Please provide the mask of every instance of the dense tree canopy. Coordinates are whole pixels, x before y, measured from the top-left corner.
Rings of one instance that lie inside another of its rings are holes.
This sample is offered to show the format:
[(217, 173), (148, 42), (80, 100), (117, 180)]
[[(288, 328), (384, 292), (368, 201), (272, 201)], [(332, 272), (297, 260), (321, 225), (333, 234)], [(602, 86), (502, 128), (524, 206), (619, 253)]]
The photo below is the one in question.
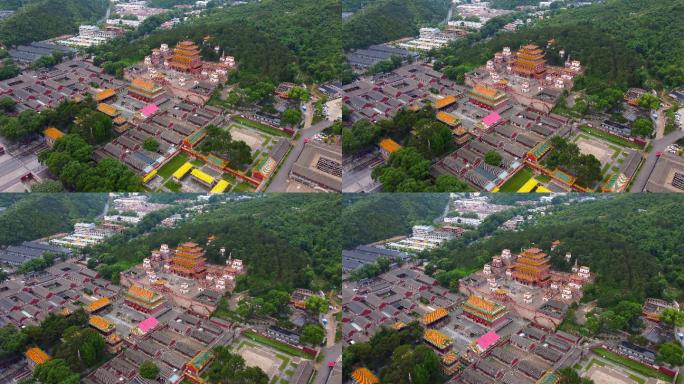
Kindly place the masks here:
[(577, 177), (577, 183), (586, 187), (592, 188), (596, 182), (600, 181), (602, 176), (601, 167), (601, 163), (592, 154), (586, 155), (581, 153), (577, 144), (571, 142), (559, 136), (555, 136), (550, 140), (554, 148), (542, 159), (542, 164), (549, 169), (559, 168)]
[(89, 221), (101, 213), (107, 198), (107, 195), (89, 194), (32, 194), (28, 195), (18, 195), (23, 197), (7, 207), (4, 211), (0, 212), (0, 246), (19, 243), (23, 241), (41, 238), (61, 232), (66, 232), (73, 229), (73, 223), (79, 221)]
[(316, 324), (307, 324), (302, 327), (300, 339), (303, 343), (309, 344), (315, 346), (320, 345), (323, 341), (325, 337), (325, 331), (320, 325)]
[(366, 244), (398, 235), (404, 235), (408, 233), (413, 225), (429, 223), (443, 212), (448, 201), (448, 194), (375, 194), (367, 195), (344, 195), (345, 206), (342, 213), (342, 230), (344, 234), (343, 243), (344, 249), (349, 249), (362, 244)]
[(107, 0), (61, 0), (57, 2), (50, 0), (33, 1), (20, 9), (0, 24), (0, 42), (8, 46), (43, 40), (62, 35), (75, 32), (79, 25), (95, 21), (105, 15), (106, 10), (109, 4)]
[(547, 59), (552, 63), (559, 64), (563, 61), (557, 53), (562, 48), (570, 57), (580, 60), (586, 68), (586, 75), (575, 80), (575, 89), (585, 90), (590, 95), (598, 94), (608, 88), (616, 88), (622, 91), (631, 86), (644, 86), (648, 88), (669, 87), (684, 83), (684, 52), (675, 44), (671, 44), (669, 36), (681, 36), (684, 32), (684, 26), (676, 21), (684, 17), (684, 4), (676, 0), (653, 1), (647, 0), (617, 0), (589, 6), (555, 11), (554, 15), (514, 33), (499, 33), (490, 39), (491, 31), (482, 30), (433, 53), (437, 60), (436, 68), (443, 68), (447, 74), (458, 75), (452, 68), (463, 66), (482, 65), (506, 45), (514, 49), (530, 41), (545, 48), (548, 40), (554, 38), (557, 44), (547, 49)]
[(54, 147), (50, 150), (39, 154), (39, 160), (48, 167), (49, 171), (59, 179), (66, 188), (74, 191), (83, 192), (142, 191), (141, 179), (132, 170), (122, 163), (113, 159), (105, 159), (96, 164), (91, 160), (93, 148), (78, 134), (69, 134), (56, 141)]
[(228, 130), (212, 125), (206, 126), (207, 135), (198, 148), (204, 154), (213, 153), (220, 157), (225, 159), (231, 163), (233, 167), (240, 168), (251, 163), (252, 161), (251, 148), (243, 141), (233, 140)]
[(213, 47), (218, 46), (227, 54), (234, 56), (239, 64), (239, 71), (231, 75), (233, 81), (239, 81), (242, 87), (266, 80), (276, 83), (283, 81), (325, 81), (337, 78), (347, 69), (342, 56), (341, 37), (340, 2), (332, 0), (266, 0), (233, 7), (216, 8), (209, 11), (207, 16), (195, 19), (169, 30), (157, 31), (141, 39), (134, 40), (139, 34), (131, 34), (96, 48), (97, 57), (96, 62), (129, 63), (134, 60), (142, 60), (152, 49), (163, 43), (174, 44), (178, 41), (188, 39), (201, 43), (206, 35), (211, 37), (202, 47), (202, 53), (206, 59), (218, 59)]
[(382, 43), (404, 37), (417, 35), (419, 27), (444, 22), (451, 4), (450, 0), (416, 0), (412, 1), (394, 0), (378, 0), (370, 3), (364, 8), (343, 22), (344, 49), (363, 48), (376, 43)]
[(399, 331), (383, 327), (380, 331), (374, 334), (368, 342), (354, 344), (343, 350), (343, 380), (347, 380), (354, 369), (360, 366), (366, 367), (378, 373), (381, 382), (406, 384), (411, 383), (434, 384), (442, 383), (446, 380), (441, 375), (439, 358), (431, 348), (421, 343), (423, 329), (416, 321)]
[(157, 365), (153, 362), (151, 361), (146, 361), (141, 364), (139, 369), (140, 371), (140, 375), (144, 378), (151, 380), (152, 380), (156, 379), (159, 374), (159, 369)]
[[(338, 287), (341, 273), (341, 237), (339, 212), (340, 198), (311, 194), (299, 195), (286, 194), (263, 196), (246, 201), (227, 204), (216, 204), (213, 209), (173, 229), (154, 229), (147, 235), (140, 235), (152, 229), (165, 215), (152, 216), (155, 220), (119, 235), (87, 251), (102, 263), (98, 268), (104, 278), (113, 279), (121, 271), (149, 256), (150, 251), (164, 244), (174, 246), (190, 238), (203, 245), (209, 235), (214, 234), (217, 238), (205, 249), (210, 263), (223, 264), (229, 255), (243, 260), (250, 272), (238, 279), (238, 290), (248, 289), (252, 296), (266, 300), (257, 304), (273, 302), (278, 311), (280, 301), (278, 292), (268, 293), (273, 290), (289, 292), (295, 288), (308, 288), (318, 290), (328, 290)], [(226, 254), (221, 256), (220, 247), (226, 247)]]
[[(684, 286), (684, 245), (678, 239), (678, 234), (670, 230), (684, 224), (684, 219), (678, 212), (684, 197), (676, 195), (663, 195), (656, 199), (638, 195), (617, 195), (587, 203), (555, 206), (552, 215), (547, 215), (516, 232), (495, 232), (499, 225), (507, 217), (500, 214), (490, 216), (476, 231), (466, 232), (463, 237), (425, 254), (434, 266), (433, 270), (443, 270), (434, 277), (446, 286), (483, 265), (494, 255), (500, 253), (502, 249), (519, 249), (534, 244), (545, 249), (555, 240), (561, 240), (562, 244), (550, 254), (553, 267), (558, 270), (567, 270), (576, 258), (598, 275), (596, 284), (584, 288), (585, 300), (597, 300), (599, 306), (616, 314), (602, 317), (609, 329), (629, 329), (638, 316), (637, 308), (646, 297), (681, 299)], [(570, 264), (565, 262), (564, 254), (571, 251), (573, 258)]]

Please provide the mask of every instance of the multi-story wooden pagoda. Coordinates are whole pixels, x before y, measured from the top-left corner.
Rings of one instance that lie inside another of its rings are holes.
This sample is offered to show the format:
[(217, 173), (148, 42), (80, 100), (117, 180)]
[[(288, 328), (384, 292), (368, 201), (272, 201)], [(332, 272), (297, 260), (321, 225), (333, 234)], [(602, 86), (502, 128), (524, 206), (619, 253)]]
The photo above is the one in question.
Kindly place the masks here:
[(550, 284), (550, 256), (543, 252), (541, 249), (532, 247), (522, 252), (518, 257), (514, 265), (514, 268), (512, 276), (515, 280), (527, 285), (544, 287)]
[(196, 72), (200, 70), (202, 66), (199, 47), (191, 41), (183, 41), (178, 43), (174, 49), (170, 62), (171, 67), (176, 70), (186, 72)]
[(480, 296), (475, 295), (471, 295), (463, 305), (463, 314), (475, 322), (489, 327), (498, 320), (502, 318), (506, 313), (506, 307)]
[(204, 250), (197, 244), (193, 242), (187, 242), (182, 244), (181, 244), (176, 248), (174, 256), (171, 263), (171, 268), (172, 272), (183, 277), (194, 278), (203, 278), (206, 273), (206, 260)]
[(545, 62), (545, 54), (537, 45), (529, 44), (520, 48), (516, 54), (516, 57), (513, 61), (511, 68), (514, 73), (524, 77), (537, 78), (541, 78), (546, 71)]

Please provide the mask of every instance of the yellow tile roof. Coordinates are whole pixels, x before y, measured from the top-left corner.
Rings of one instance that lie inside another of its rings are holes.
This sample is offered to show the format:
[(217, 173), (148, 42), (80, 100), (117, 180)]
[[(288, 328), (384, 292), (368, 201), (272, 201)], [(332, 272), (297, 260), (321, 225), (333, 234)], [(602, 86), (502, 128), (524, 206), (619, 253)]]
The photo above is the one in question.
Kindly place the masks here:
[(95, 95), (94, 99), (99, 102), (107, 99), (115, 95), (115, 93), (114, 89), (109, 88), (105, 90), (100, 92)]
[(122, 340), (121, 339), (116, 333), (112, 333), (106, 337), (106, 341), (111, 344), (115, 344)]
[(452, 340), (447, 336), (441, 332), (437, 330), (431, 329), (426, 329), (424, 333), (423, 338), (428, 342), (441, 349), (451, 344)]
[(113, 324), (104, 318), (100, 316), (90, 316), (89, 320), (89, 324), (99, 330), (103, 332), (106, 332), (111, 330), (114, 326)]
[(488, 312), (490, 312), (495, 309), (496, 303), (482, 297), (475, 295), (471, 295), (466, 302), (467, 304), (478, 308), (483, 309)]
[(97, 110), (108, 115), (113, 117), (118, 115), (119, 111), (114, 107), (108, 104), (104, 103), (101, 103), (97, 105)]
[(152, 179), (157, 173), (158, 172), (157, 169), (155, 169), (153, 170), (143, 177), (143, 183), (145, 183)]
[(191, 175), (204, 182), (208, 184), (212, 184), (214, 181), (214, 177), (213, 177), (202, 171), (196, 168), (191, 171)]
[(54, 140), (57, 140), (64, 136), (64, 133), (62, 132), (58, 129), (54, 127), (49, 127), (43, 131), (44, 135)]
[(153, 82), (138, 78), (139, 79), (134, 79), (131, 83), (131, 85), (137, 88), (150, 92), (155, 91), (159, 87)]
[(440, 111), (441, 112), (438, 112), (436, 116), (438, 120), (443, 122), (448, 125), (452, 126), (457, 124), (459, 120), (458, 119), (457, 117), (449, 113), (444, 112)]
[(150, 301), (153, 298), (155, 294), (151, 291), (144, 288), (136, 285), (132, 285), (128, 290), (128, 294)]
[(421, 319), (421, 323), (428, 325), (437, 321), (447, 316), (449, 312), (445, 309), (447, 308), (440, 307), (435, 310), (424, 315)]
[(223, 193), (230, 185), (231, 184), (227, 181), (222, 179), (211, 189), (210, 193)]
[(356, 369), (352, 373), (352, 377), (355, 382), (359, 384), (379, 384), (380, 382), (379, 380), (371, 371), (364, 367)]
[(456, 102), (456, 97), (452, 95), (447, 96), (435, 102), (435, 107), (438, 109), (444, 108)]
[(406, 327), (406, 324), (400, 321), (396, 321), (398, 322), (394, 323), (392, 327), (396, 330), (400, 330)]
[(494, 98), (497, 94), (497, 90), (494, 89), (488, 86), (481, 84), (477, 84), (473, 87), (473, 91), (479, 94), (490, 98)]
[(33, 347), (26, 350), (25, 355), (25, 356), (36, 364), (41, 365), (39, 364), (43, 364), (49, 360), (50, 360), (50, 356), (46, 354), (43, 350), (37, 347)]
[(457, 361), (458, 359), (458, 355), (452, 351), (453, 352), (446, 353), (442, 358), (442, 362), (446, 365), (450, 365)]
[(172, 176), (177, 179), (179, 179), (186, 175), (193, 167), (193, 165), (189, 162), (187, 162), (184, 164), (174, 172)]
[(96, 311), (110, 304), (110, 300), (106, 297), (101, 298), (94, 301), (88, 305), (87, 310), (91, 312)]
[(380, 147), (389, 153), (393, 153), (401, 149), (401, 145), (397, 143), (393, 140), (389, 138), (384, 138), (386, 139), (381, 140), (379, 144)]

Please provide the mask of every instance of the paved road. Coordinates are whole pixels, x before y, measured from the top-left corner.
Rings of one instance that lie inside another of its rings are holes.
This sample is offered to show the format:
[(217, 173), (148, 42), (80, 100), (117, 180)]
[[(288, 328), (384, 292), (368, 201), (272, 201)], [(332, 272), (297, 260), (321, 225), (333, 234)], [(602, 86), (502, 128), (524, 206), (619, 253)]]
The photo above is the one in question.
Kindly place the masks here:
[(304, 128), (300, 130), (300, 138), (293, 144), (293, 148), (278, 172), (274, 177), (270, 185), (267, 190), (267, 192), (286, 192), (288, 185), (288, 180), (290, 171), (293, 165), (303, 150), (305, 139), (310, 139), (315, 135), (321, 132), (332, 125), (332, 121), (324, 120), (317, 123), (308, 128)]
[(655, 124), (656, 132), (656, 139), (661, 139), (664, 135), (665, 128), (667, 120), (667, 119), (664, 112), (668, 108), (662, 107), (656, 112), (657, 114), (657, 120)]
[(335, 361), (337, 366), (341, 365), (342, 346), (340, 342), (332, 347), (327, 347), (321, 352), (324, 354), (324, 358), (321, 363), (320, 367), (317, 368), (318, 373), (314, 384), (342, 384), (340, 383), (333, 383), (332, 381), (328, 382), (328, 377), (332, 369), (328, 367), (328, 361)]
[(306, 111), (304, 114), (304, 129), (311, 127), (313, 121), (314, 113), (314, 109), (313, 102), (309, 101), (306, 105)]
[(330, 347), (334, 346), (337, 326), (335, 315), (339, 312), (339, 309), (334, 309), (336, 310), (331, 311), (326, 314), (327, 323), (326, 332), (327, 342), (325, 346)]
[(651, 143), (653, 147), (641, 169), (640, 173), (631, 188), (629, 192), (642, 192), (655, 166), (658, 156), (655, 154), (659, 151), (664, 151), (666, 147), (674, 143), (678, 140), (684, 138), (684, 131), (678, 130), (665, 135), (663, 138), (654, 140)]

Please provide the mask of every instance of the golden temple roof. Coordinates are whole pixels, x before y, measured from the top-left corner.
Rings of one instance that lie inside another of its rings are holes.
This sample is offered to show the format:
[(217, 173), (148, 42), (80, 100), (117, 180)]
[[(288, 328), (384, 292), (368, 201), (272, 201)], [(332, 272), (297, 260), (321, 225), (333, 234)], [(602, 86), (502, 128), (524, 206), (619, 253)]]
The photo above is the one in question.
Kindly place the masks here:
[(356, 383), (361, 384), (379, 384), (380, 382), (379, 380), (371, 371), (364, 367), (357, 369), (353, 371), (351, 376)]
[(426, 329), (424, 332), (423, 338), (430, 343), (441, 349), (451, 344), (452, 342), (451, 338), (450, 338), (443, 333), (437, 330), (433, 329)]
[(435, 322), (447, 316), (449, 312), (445, 309), (447, 308), (440, 307), (435, 310), (424, 315), (421, 319), (421, 323), (426, 324), (430, 324)]
[(25, 356), (36, 364), (38, 365), (43, 364), (48, 361), (50, 360), (50, 356), (41, 349), (37, 347), (34, 347), (27, 349), (25, 353)]

